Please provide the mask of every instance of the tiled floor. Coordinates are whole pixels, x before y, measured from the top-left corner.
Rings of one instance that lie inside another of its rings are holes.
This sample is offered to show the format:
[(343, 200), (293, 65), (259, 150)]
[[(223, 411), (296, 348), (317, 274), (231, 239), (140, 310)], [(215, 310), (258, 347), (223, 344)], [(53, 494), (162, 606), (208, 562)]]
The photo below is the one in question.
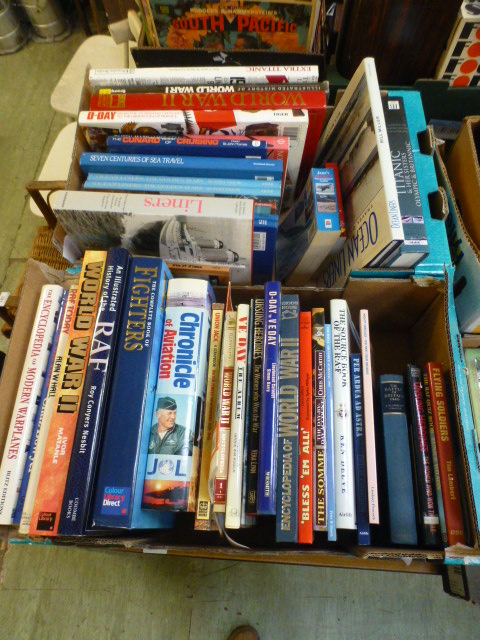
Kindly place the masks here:
[[(176, 640), (223, 640), (235, 625), (247, 622), (255, 624), (263, 640), (364, 639), (471, 639), (480, 637), (480, 608), (444, 595), (440, 577), (361, 571), (186, 559), (96, 550), (11, 545), (5, 557), (1, 576), (0, 609), (0, 639), (97, 639), (148, 638)], [(30, 213), (24, 184), (37, 176), (48, 151), (65, 120), (50, 109), (49, 97), (65, 66), (84, 36), (79, 29), (63, 43), (43, 45), (32, 43), (16, 54), (0, 57), (0, 290), (15, 290), (38, 227), (43, 221)], [(0, 348), (6, 348), (7, 340), (1, 339)]]

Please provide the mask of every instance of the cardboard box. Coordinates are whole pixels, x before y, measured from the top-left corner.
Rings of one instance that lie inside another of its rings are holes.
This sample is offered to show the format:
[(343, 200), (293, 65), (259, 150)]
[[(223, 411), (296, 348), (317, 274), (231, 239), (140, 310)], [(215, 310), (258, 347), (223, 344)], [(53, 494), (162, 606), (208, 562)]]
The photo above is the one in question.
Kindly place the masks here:
[[(358, 318), (360, 308), (369, 308), (376, 378), (383, 373), (402, 373), (408, 361), (423, 364), (431, 359), (440, 361), (457, 401), (456, 424), (461, 449), (464, 454), (460, 471), (466, 487), (466, 512), (469, 524), (471, 549), (464, 552), (474, 554), (480, 543), (477, 508), (480, 504), (478, 470), (475, 478), (469, 478), (469, 456), (465, 456), (468, 437), (468, 419), (465, 427), (467, 391), (466, 381), (459, 378), (462, 367), (460, 338), (452, 301), (452, 272), (447, 270), (444, 281), (432, 278), (424, 281), (381, 279), (351, 279), (342, 295), (348, 302), (353, 319)], [(331, 546), (318, 542), (309, 549), (283, 547), (274, 543), (274, 528), (271, 523), (252, 531), (231, 532), (232, 537), (247, 548), (231, 547), (227, 540), (215, 533), (193, 532), (192, 520), (179, 517), (178, 526), (172, 531), (159, 531), (155, 538), (95, 539), (76, 541), (76, 544), (91, 546), (108, 545), (131, 550), (178, 555), (311, 565), (366, 568), (439, 574), (444, 556), (443, 552), (436, 550), (377, 548), (360, 548), (348, 542)], [(16, 386), (20, 375), (28, 337), (41, 287), (46, 282), (66, 282), (65, 275), (34, 261), (29, 261), (22, 295), (0, 386), (0, 454), (3, 448), (13, 407)], [(285, 292), (299, 292), (304, 310), (327, 303), (339, 292), (311, 289), (285, 289)], [(235, 288), (231, 294), (235, 305), (263, 292), (263, 288)], [(2, 537), (15, 536), (15, 529), (3, 528)], [(225, 296), (226, 288), (219, 288), (216, 293), (219, 300)]]

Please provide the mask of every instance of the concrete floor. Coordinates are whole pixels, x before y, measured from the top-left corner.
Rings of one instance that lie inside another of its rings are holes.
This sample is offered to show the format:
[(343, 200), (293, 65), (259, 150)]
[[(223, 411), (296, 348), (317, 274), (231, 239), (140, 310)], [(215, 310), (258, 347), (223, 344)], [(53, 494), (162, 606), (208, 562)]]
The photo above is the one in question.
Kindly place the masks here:
[[(380, 572), (187, 559), (86, 549), (10, 545), (4, 559), (1, 575), (0, 608), (0, 639), (94, 639), (150, 638), (176, 640), (223, 640), (237, 624), (249, 622), (256, 626), (263, 640), (364, 639), (471, 639), (480, 637), (480, 608), (443, 594), (441, 577)], [(30, 43), (21, 51), (9, 56), (0, 56), (0, 271), (0, 291), (15, 290), (41, 219), (31, 214), (23, 185), (36, 177), (58, 132), (65, 124), (65, 117), (54, 114), (49, 103), (50, 95), (65, 66), (84, 37), (78, 29), (63, 43), (43, 44)], [(9, 343), (1, 337), (0, 348), (5, 350)]]

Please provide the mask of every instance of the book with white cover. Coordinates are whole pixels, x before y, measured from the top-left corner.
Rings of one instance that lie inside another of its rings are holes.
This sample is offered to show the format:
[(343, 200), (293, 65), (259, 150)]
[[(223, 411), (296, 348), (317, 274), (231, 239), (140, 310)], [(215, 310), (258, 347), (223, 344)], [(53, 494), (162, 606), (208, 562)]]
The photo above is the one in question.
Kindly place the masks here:
[(17, 395), (6, 441), (2, 463), (0, 469), (0, 524), (11, 525), (18, 497), (32, 432), (34, 422), (45, 376), (49, 353), (55, 329), (55, 317), (60, 305), (63, 292), (63, 288), (58, 285), (44, 285), (41, 292), (23, 369), (19, 382)]
[(244, 440), (247, 376), (248, 331), (249, 323), (249, 304), (239, 304), (237, 308), (237, 323), (235, 353), (235, 361), (232, 400), (232, 415), (230, 439), (226, 505), (225, 528), (239, 529), (241, 525), (242, 503)]
[(380, 524), (378, 498), (376, 452), (375, 433), (373, 387), (372, 361), (369, 328), (369, 315), (367, 309), (360, 310), (359, 326), (359, 332), (361, 345), (363, 388), (366, 452), (367, 478), (367, 489), (369, 513), (369, 520), (370, 524)]
[(333, 387), (335, 454), (335, 477), (336, 527), (340, 529), (356, 529), (355, 494), (355, 486), (351, 397), (350, 367), (349, 360), (350, 353), (349, 312), (346, 301), (341, 299), (331, 299), (330, 304), (330, 312), (332, 339), (333, 365)]
[(397, 192), (379, 85), (373, 58), (365, 58), (358, 68), (337, 105), (320, 140), (317, 163), (334, 162), (338, 164), (344, 205), (347, 241), (337, 254), (328, 261), (320, 277), (321, 287), (342, 287), (353, 269), (382, 266), (388, 262), (388, 258), (403, 244), (404, 236)]
[(134, 254), (159, 256), (170, 263), (194, 262), (200, 265), (228, 266), (231, 270), (232, 284), (251, 284), (252, 266), (254, 203), (252, 199), (121, 193), (99, 193), (84, 191), (59, 191), (52, 196), (52, 207), (59, 222), (69, 237), (82, 253), (87, 249), (107, 249), (113, 246), (123, 246)]
[(36, 448), (20, 523), (19, 532), (25, 535), (29, 534), (37, 489), (41, 472), (50, 423), (55, 406), (55, 399), (62, 363), (67, 346), (68, 338), (77, 292), (77, 285), (72, 285), (69, 290), (62, 322), (61, 330), (48, 391), (39, 427)]
[(273, 66), (263, 67), (259, 66), (185, 67), (166, 67), (123, 69), (89, 69), (89, 80), (92, 88), (109, 87), (129, 87), (142, 85), (151, 87), (164, 85), (187, 84), (199, 85), (220, 84), (266, 84), (279, 82), (296, 83), (314, 83), (318, 81), (318, 65), (301, 65), (297, 66)]

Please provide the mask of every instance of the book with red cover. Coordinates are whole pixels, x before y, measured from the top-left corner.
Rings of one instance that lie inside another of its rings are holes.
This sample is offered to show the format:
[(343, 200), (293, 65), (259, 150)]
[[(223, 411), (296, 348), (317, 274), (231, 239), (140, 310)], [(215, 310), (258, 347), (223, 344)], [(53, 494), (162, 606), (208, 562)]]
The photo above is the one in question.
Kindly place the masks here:
[(299, 193), (309, 172), (313, 165), (320, 136), (322, 132), (326, 109), (326, 94), (324, 90), (308, 91), (281, 91), (266, 91), (223, 93), (211, 93), (203, 94), (125, 93), (120, 101), (117, 94), (103, 95), (95, 94), (91, 96), (90, 111), (118, 111), (122, 110), (133, 111), (187, 110), (200, 111), (247, 110), (251, 111), (299, 109), (308, 111), (309, 122), (300, 170), (300, 180), (297, 184), (297, 193)]
[(437, 452), (445, 518), (447, 529), (447, 537), (449, 546), (459, 543), (465, 544), (465, 536), (458, 481), (454, 457), (454, 451), (452, 441), (452, 430), (448, 410), (448, 402), (441, 364), (437, 362), (428, 362), (425, 368), (427, 374), (431, 400), (433, 422)]
[(299, 454), (299, 499), (298, 516), (299, 520), (298, 543), (313, 544), (313, 465), (312, 450), (313, 442), (312, 431), (313, 427), (312, 406), (312, 363), (313, 359), (312, 348), (312, 324), (310, 312), (301, 312), (299, 320), (300, 357), (299, 362)]

